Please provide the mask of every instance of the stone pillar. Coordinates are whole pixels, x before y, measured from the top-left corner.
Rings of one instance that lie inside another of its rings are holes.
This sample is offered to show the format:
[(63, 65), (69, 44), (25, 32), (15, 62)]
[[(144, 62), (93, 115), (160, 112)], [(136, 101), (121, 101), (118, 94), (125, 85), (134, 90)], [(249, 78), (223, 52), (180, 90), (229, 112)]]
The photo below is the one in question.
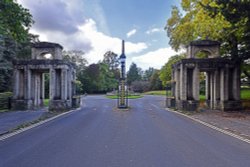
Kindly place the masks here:
[(54, 100), (55, 96), (56, 86), (56, 80), (55, 76), (56, 78), (55, 69), (51, 67), (50, 70), (50, 87), (49, 85), (50, 91), (49, 90), (50, 94), (50, 100)]
[(35, 107), (40, 106), (41, 102), (41, 98), (40, 100), (41, 94), (41, 87), (40, 89), (41, 85), (41, 81), (40, 78), (41, 78), (39, 73), (35, 73), (34, 76), (34, 105)]
[(215, 77), (214, 72), (210, 72), (210, 78), (209, 76), (210, 80), (210, 108), (213, 109), (214, 109), (214, 104), (215, 100), (214, 89), (215, 83), (214, 82), (215, 80), (214, 79)]
[(186, 88), (187, 96), (187, 100), (191, 100), (195, 99), (193, 97), (193, 69), (187, 68), (186, 69)]
[(228, 81), (229, 83), (228, 76), (228, 69), (227, 67), (223, 69), (221, 69), (220, 74), (220, 99), (223, 103), (223, 101), (227, 101), (229, 97), (228, 96), (229, 93), (227, 92), (229, 92), (228, 87)]
[(19, 71), (20, 70), (16, 69), (14, 71), (14, 82), (13, 97), (14, 99), (18, 99), (19, 93), (19, 82), (20, 84), (19, 77)]
[(55, 86), (56, 84), (55, 89), (55, 94), (54, 98), (58, 100), (61, 99), (62, 99), (62, 95), (61, 93), (62, 87), (61, 83), (62, 85), (62, 80), (61, 76), (62, 70), (60, 69), (55, 69)]
[(72, 72), (69, 68), (67, 72), (68, 76), (67, 81), (68, 87), (67, 85), (68, 90), (67, 97), (68, 100), (71, 100), (72, 96), (71, 97), (72, 93), (71, 94), (72, 90), (72, 83), (71, 85), (72, 79)]
[(200, 79), (199, 75), (200, 73), (198, 67), (196, 66), (193, 71), (193, 83), (192, 88), (193, 86), (193, 90), (192, 95), (193, 93), (193, 99), (198, 101), (199, 100), (199, 96), (200, 92), (199, 93), (200, 89)]
[(180, 72), (178, 68), (176, 68), (175, 71), (175, 78), (174, 76), (175, 80), (175, 99), (178, 100), (180, 99)]
[(61, 99), (63, 100), (67, 100), (67, 79), (68, 81), (67, 73), (67, 69), (62, 69), (61, 72)]
[(24, 73), (25, 77), (25, 92), (24, 96), (25, 94), (25, 99), (31, 100), (31, 91), (32, 87), (31, 89), (32, 85), (31, 86), (32, 82), (31, 84), (32, 80), (32, 72), (29, 68), (28, 65), (25, 69)]
[(175, 98), (175, 88), (176, 90), (175, 86), (176, 87), (174, 82), (173, 82), (175, 79), (175, 71), (176, 70), (172, 69), (171, 78), (171, 96), (174, 96)]
[(45, 73), (42, 73), (41, 76), (41, 99), (43, 99), (44, 101), (45, 97)]
[(25, 83), (25, 78), (24, 71), (25, 70), (21, 69), (19, 71), (19, 81), (18, 86), (19, 84), (18, 93), (18, 99), (24, 99), (25, 89), (24, 87)]
[(205, 92), (206, 94), (206, 100), (210, 100), (210, 85), (211, 87), (210, 80), (210, 73), (208, 72), (206, 72), (206, 86), (205, 84), (206, 88)]
[(233, 93), (232, 91), (233, 95), (233, 99), (236, 100), (240, 100), (240, 69), (238, 66), (234, 68), (233, 71), (233, 82), (232, 80), (233, 84)]
[(187, 70), (184, 64), (181, 64), (180, 67), (180, 100), (187, 100)]
[(220, 77), (219, 73), (220, 75), (219, 70), (216, 70), (215, 73), (215, 98), (216, 102), (218, 100), (220, 100)]
[(215, 100), (214, 98), (215, 102), (215, 109), (219, 109), (220, 107), (219, 103), (220, 97), (220, 72), (221, 71), (217, 70), (215, 72), (215, 85), (214, 89), (215, 93)]

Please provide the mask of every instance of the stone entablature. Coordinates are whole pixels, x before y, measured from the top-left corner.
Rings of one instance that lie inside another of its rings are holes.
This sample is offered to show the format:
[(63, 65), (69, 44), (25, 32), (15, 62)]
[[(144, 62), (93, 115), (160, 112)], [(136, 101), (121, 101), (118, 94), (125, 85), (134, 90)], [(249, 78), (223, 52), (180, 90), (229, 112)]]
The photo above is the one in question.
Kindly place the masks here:
[(60, 44), (47, 42), (38, 42), (40, 43), (36, 43), (32, 44), (32, 59), (45, 59), (44, 56), (46, 54), (50, 53), (52, 55), (52, 59), (62, 60), (63, 59), (62, 56), (62, 52), (63, 48)]
[(220, 57), (219, 50), (220, 52), (220, 43), (216, 41), (208, 40), (198, 40), (196, 41), (192, 41), (188, 47), (187, 48), (187, 58), (196, 58), (195, 56), (198, 52), (203, 51), (208, 52), (209, 54), (209, 58), (215, 58)]
[(42, 53), (42, 50), (51, 51), (48, 49), (51, 49), (53, 55), (57, 49), (63, 49), (59, 44), (44, 42), (41, 44), (33, 44), (37, 48), (32, 48), (32, 54), (34, 59), (28, 60), (17, 60), (13, 61), (14, 69), (14, 92), (13, 101), (12, 105), (14, 109), (30, 109), (39, 107), (43, 106), (43, 102), (45, 93), (45, 83), (44, 85), (45, 78), (44, 73), (50, 73), (50, 84), (49, 97), (50, 95), (49, 108), (51, 110), (63, 110), (68, 109), (72, 107), (72, 99), (75, 94), (75, 89), (74, 82), (76, 78), (75, 65), (67, 61), (59, 59), (56, 59), (56, 57), (62, 57), (62, 55), (53, 56), (54, 59), (50, 60), (42, 59), (37, 59), (39, 54)]
[[(177, 109), (186, 110), (190, 111), (195, 110), (199, 107), (200, 83), (200, 72), (205, 72), (206, 76), (206, 92), (206, 101), (207, 107), (211, 109), (228, 110), (237, 110), (241, 109), (240, 94), (240, 62), (231, 60), (226, 58), (221, 58), (217, 56), (211, 55), (212, 58), (205, 58), (201, 59), (195, 58), (189, 55), (187, 59), (183, 59), (173, 65), (172, 76), (172, 93), (175, 100), (174, 104)], [(201, 40), (201, 47), (199, 47), (198, 43), (194, 43), (198, 50), (203, 51), (205, 45), (206, 46), (205, 50), (210, 50), (216, 46), (219, 47), (215, 42), (211, 43), (211, 47), (208, 44), (206, 39), (203, 43)], [(219, 50), (218, 48), (214, 50)]]

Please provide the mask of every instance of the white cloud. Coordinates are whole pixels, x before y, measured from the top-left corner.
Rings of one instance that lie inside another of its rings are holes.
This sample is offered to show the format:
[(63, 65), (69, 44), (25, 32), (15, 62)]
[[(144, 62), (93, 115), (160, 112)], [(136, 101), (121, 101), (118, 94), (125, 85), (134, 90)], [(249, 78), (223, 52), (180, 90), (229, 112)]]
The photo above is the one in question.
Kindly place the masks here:
[(146, 30), (146, 34), (150, 34), (158, 32), (159, 32), (163, 31), (159, 28), (153, 28), (151, 29), (147, 31)]
[(149, 52), (145, 54), (135, 57), (132, 58), (133, 63), (134, 62), (140, 67), (145, 70), (146, 69), (150, 68), (148, 67), (152, 67), (158, 69), (159, 69), (167, 62), (170, 57), (183, 52), (183, 50), (179, 52), (175, 52), (174, 50), (169, 47), (170, 48), (161, 48), (157, 50)]
[[(108, 36), (104, 34), (101, 32), (97, 31), (97, 29), (95, 21), (91, 19), (87, 19), (89, 20), (83, 25), (79, 28), (81, 30), (78, 36), (82, 36), (81, 33), (85, 33), (86, 38), (89, 40), (93, 48), (90, 52), (86, 54), (87, 58), (90, 62), (95, 62), (103, 58), (103, 56), (105, 52), (110, 50), (118, 54), (122, 53), (121, 52), (121, 39), (113, 37)], [(144, 43), (138, 43), (126, 42), (125, 44), (125, 48), (126, 54), (138, 53), (147, 48), (147, 45)]]
[(137, 30), (135, 29), (130, 30), (126, 35), (127, 35), (127, 38), (131, 38), (130, 37), (136, 34)]
[[(103, 29), (105, 26), (105, 22), (99, 27), (98, 28), (95, 20), (90, 18), (85, 18), (80, 6), (84, 5), (81, 0), (66, 1), (56, 0), (43, 0), (35, 1), (19, 0), (18, 2), (25, 6), (26, 8), (30, 9), (32, 15), (34, 16), (35, 24), (31, 29), (31, 33), (38, 34), (41, 41), (48, 41), (58, 43), (62, 45), (66, 50), (81, 50), (85, 52), (85, 56), (89, 63), (95, 63), (102, 59), (106, 51), (112, 51), (118, 54), (122, 53), (121, 52), (121, 39), (113, 37), (101, 32), (99, 28)], [(126, 54), (138, 53), (142, 51), (148, 47), (145, 43), (140, 42), (138, 43), (126, 42)], [(98, 16), (103, 14), (101, 8), (97, 7)], [(58, 9), (58, 5), (62, 7)], [(131, 34), (137, 33), (136, 31)]]

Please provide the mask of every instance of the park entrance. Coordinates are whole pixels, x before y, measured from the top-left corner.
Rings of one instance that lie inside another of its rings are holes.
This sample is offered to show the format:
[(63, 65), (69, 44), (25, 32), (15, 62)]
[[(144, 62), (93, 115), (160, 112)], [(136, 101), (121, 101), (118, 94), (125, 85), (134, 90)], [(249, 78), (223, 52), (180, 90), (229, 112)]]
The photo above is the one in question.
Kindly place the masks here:
[[(241, 109), (240, 94), (240, 62), (233, 60), (225, 58), (221, 58), (219, 55), (219, 49), (220, 45), (218, 42), (209, 40), (200, 40), (191, 42), (187, 50), (187, 58), (180, 61), (173, 65), (172, 80), (172, 94), (175, 99), (167, 98), (167, 107), (174, 107), (181, 110), (192, 111), (197, 110), (200, 106), (200, 74), (201, 72), (205, 74), (205, 107), (210, 109), (229, 110), (237, 110)], [(210, 54), (207, 58), (199, 58), (195, 57), (196, 53), (204, 51)]]
[[(32, 60), (17, 60), (13, 62), (14, 66), (14, 96), (12, 101), (12, 105), (14, 109), (31, 109), (43, 106), (45, 97), (45, 74), (49, 74), (49, 110), (62, 110), (66, 109), (71, 108), (73, 103), (72, 100), (75, 93), (75, 88), (74, 84), (75, 78), (75, 64), (62, 60), (62, 50), (63, 48), (60, 44), (44, 42), (41, 42), (33, 44), (32, 49)], [(51, 59), (46, 59), (45, 55), (51, 54)]]

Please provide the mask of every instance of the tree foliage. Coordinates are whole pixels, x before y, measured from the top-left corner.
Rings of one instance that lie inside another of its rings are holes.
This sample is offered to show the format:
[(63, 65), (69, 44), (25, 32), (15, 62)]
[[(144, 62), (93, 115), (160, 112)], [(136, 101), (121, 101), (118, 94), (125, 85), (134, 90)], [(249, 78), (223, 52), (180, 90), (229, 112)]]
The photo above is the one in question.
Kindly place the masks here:
[(176, 55), (171, 57), (170, 57), (167, 63), (163, 66), (161, 70), (160, 69), (159, 77), (162, 82), (162, 84), (165, 88), (167, 84), (167, 83), (171, 81), (172, 67), (172, 65), (185, 57), (184, 55)]
[(12, 76), (13, 70), (12, 61), (17, 58), (22, 59), (29, 58), (31, 55), (31, 51), (30, 42), (37, 37), (28, 33), (28, 31), (31, 26), (33, 22), (32, 17), (28, 10), (24, 8), (20, 5), (15, 2), (17, 1), (9, 0), (1, 0), (0, 3), (0, 92), (8, 91), (12, 91)]
[(132, 63), (130, 66), (129, 71), (127, 73), (127, 82), (129, 86), (130, 84), (131, 86), (132, 82), (141, 80), (141, 75), (140, 75), (142, 70), (140, 68), (139, 69), (135, 63)]
[(171, 17), (168, 20), (165, 29), (170, 39), (170, 44), (175, 50), (179, 50), (182, 47), (188, 45), (192, 41), (198, 39), (205, 39), (208, 37), (213, 40), (221, 40), (223, 37), (223, 33), (224, 33), (223, 29), (230, 27), (230, 23), (226, 21), (224, 17), (220, 14), (219, 14), (212, 18), (206, 11), (201, 4), (212, 5), (217, 5), (211, 0), (202, 0), (198, 1), (194, 0), (182, 0), (181, 6), (183, 11), (186, 14), (183, 16), (179, 9), (175, 5), (172, 9)]
[(14, 0), (1, 0), (0, 3), (0, 33), (1, 37), (8, 37), (18, 42), (27, 40), (28, 35), (28, 31), (30, 27), (31, 27), (33, 23), (32, 16), (29, 12), (29, 10), (24, 8)]

